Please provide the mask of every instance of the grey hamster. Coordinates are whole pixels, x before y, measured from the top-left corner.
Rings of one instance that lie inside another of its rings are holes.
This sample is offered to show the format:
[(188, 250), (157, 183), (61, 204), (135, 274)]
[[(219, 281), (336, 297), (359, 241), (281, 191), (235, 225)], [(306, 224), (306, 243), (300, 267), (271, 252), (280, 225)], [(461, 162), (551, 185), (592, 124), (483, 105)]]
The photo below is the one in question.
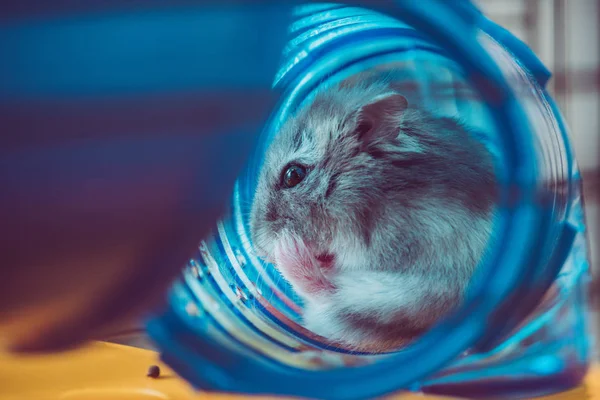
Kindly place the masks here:
[(260, 172), (251, 212), (251, 238), (258, 255), (273, 263), (305, 301), (304, 326), (315, 333), (352, 349), (387, 351), (403, 345), (428, 328), (462, 300), (466, 287), (490, 237), (495, 198), (493, 161), (487, 149), (469, 133), (468, 129), (453, 118), (438, 118), (410, 103), (385, 80), (358, 80), (321, 90), (310, 103), (285, 122), (267, 150)]

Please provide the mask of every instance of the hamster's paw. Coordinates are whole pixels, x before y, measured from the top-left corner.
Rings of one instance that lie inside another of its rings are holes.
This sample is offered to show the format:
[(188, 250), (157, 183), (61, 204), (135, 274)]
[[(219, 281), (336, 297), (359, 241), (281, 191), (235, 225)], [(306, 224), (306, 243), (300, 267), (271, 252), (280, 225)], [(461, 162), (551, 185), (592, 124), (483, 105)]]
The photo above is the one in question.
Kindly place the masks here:
[(339, 311), (336, 307), (331, 307), (324, 304), (319, 304), (318, 306), (305, 308), (305, 321), (304, 326), (309, 330), (325, 339), (327, 344), (353, 351), (376, 353), (383, 353), (399, 349), (408, 344), (412, 339), (402, 335), (396, 335), (390, 336), (382, 335), (375, 330), (366, 327), (347, 314)]
[(331, 303), (331, 299), (320, 299), (306, 303), (303, 317), (304, 321), (303, 325), (309, 330), (316, 334), (334, 342), (341, 342), (346, 343), (359, 341), (360, 337), (355, 333), (349, 331), (349, 326), (335, 307)]

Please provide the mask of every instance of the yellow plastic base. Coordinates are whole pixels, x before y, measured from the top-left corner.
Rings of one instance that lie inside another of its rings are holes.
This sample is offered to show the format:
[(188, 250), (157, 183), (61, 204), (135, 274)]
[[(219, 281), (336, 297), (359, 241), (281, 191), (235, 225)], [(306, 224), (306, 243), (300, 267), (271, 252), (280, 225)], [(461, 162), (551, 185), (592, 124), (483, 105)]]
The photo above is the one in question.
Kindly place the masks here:
[[(15, 356), (7, 354), (0, 354), (0, 399), (44, 399), (79, 400), (120, 400), (195, 399), (202, 398), (165, 366), (159, 362), (157, 353), (131, 347), (101, 342), (97, 342), (77, 350), (58, 354), (39, 356)], [(146, 377), (148, 369), (152, 365), (159, 365), (162, 375), (156, 379)]]
[[(195, 392), (188, 384), (179, 378), (167, 367), (158, 360), (158, 356), (155, 352), (122, 345), (100, 342), (96, 342), (74, 351), (44, 356), (17, 356), (6, 354), (0, 354), (0, 399), (15, 399), (106, 400), (143, 400), (234, 399), (241, 399), (236, 395), (220, 395)], [(594, 395), (599, 392), (600, 386), (598, 379), (599, 373), (598, 368), (592, 368), (589, 378), (584, 387), (560, 395), (547, 398), (556, 400), (561, 399), (600, 399)], [(161, 372), (160, 377), (155, 379), (146, 376), (148, 369), (152, 365), (159, 365)], [(393, 397), (396, 399), (415, 400), (433, 399), (433, 397), (407, 394)]]

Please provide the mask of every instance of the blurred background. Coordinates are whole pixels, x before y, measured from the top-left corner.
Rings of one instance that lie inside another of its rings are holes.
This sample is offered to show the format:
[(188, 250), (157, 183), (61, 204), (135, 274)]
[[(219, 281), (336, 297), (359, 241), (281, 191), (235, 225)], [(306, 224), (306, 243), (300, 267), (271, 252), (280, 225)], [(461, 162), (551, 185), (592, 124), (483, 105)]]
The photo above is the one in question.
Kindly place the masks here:
[[(554, 74), (549, 88), (564, 114), (571, 130), (570, 134), (572, 143), (583, 177), (587, 219), (589, 230), (589, 240), (592, 262), (592, 273), (597, 277), (600, 273), (600, 109), (600, 0), (475, 0), (488, 17), (506, 28), (528, 44)], [(592, 325), (597, 337), (600, 337), (600, 317), (597, 312), (593, 312)], [(599, 346), (596, 344), (596, 358), (600, 358)]]
[(475, 0), (484, 12), (493, 20), (506, 28), (529, 45), (554, 74), (549, 87), (565, 116), (571, 130), (571, 139), (580, 168), (584, 177), (584, 187), (586, 203), (587, 218), (590, 229), (590, 247), (592, 254), (594, 272), (598, 270), (598, 228), (600, 221), (598, 192), (600, 164), (600, 35), (600, 0)]

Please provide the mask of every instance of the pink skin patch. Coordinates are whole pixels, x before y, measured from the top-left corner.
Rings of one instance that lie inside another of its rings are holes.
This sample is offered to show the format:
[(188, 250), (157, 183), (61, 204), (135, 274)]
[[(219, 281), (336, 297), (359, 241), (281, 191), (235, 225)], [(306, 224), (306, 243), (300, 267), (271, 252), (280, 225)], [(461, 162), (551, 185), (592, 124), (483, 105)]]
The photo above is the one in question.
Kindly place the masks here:
[(332, 259), (327, 262), (317, 261), (308, 248), (302, 241), (287, 237), (279, 239), (274, 250), (274, 254), (277, 266), (283, 274), (298, 291), (302, 294), (313, 295), (333, 292), (336, 287), (323, 275), (323, 270), (330, 270), (332, 267)]

